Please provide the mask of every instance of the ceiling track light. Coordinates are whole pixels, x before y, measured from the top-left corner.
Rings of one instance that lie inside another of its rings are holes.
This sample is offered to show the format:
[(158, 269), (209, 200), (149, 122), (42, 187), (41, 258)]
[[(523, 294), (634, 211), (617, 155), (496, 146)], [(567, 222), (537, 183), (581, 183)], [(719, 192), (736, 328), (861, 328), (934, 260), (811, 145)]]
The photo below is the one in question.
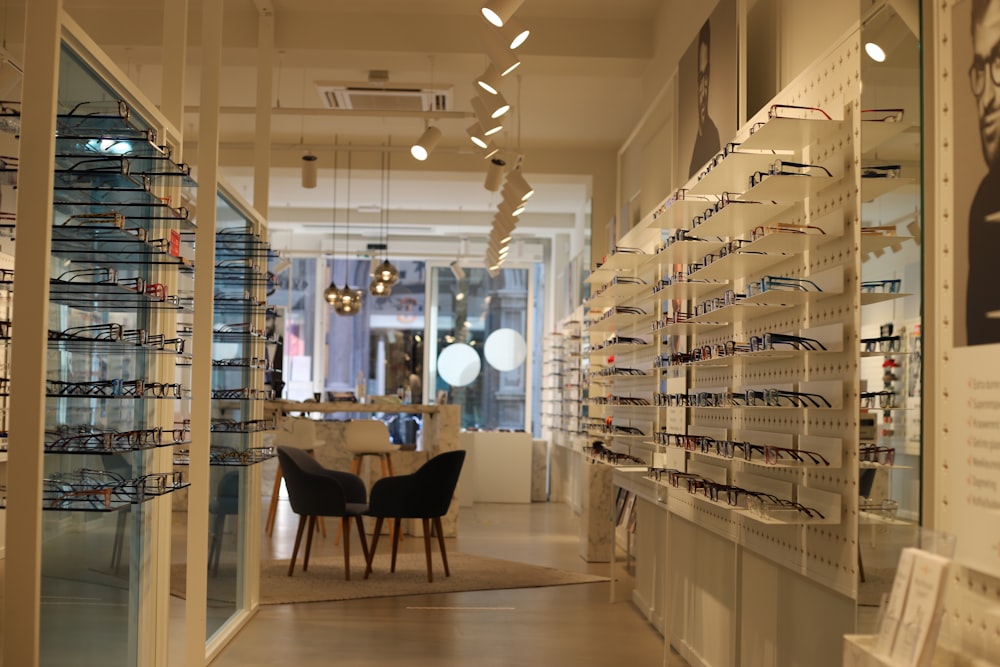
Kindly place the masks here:
[(488, 22), (497, 27), (502, 27), (522, 5), (525, 0), (486, 0), (481, 8), (481, 12)]
[(304, 189), (312, 189), (317, 187), (318, 168), (317, 161), (318, 157), (314, 155), (308, 151), (302, 156), (301, 175), (301, 184)]
[(487, 170), (486, 178), (484, 184), (484, 188), (491, 192), (497, 192), (501, 187), (504, 180), (504, 171), (505, 161), (497, 157), (495, 157), (490, 160)]
[(499, 152), (499, 148), (491, 139), (485, 148), (480, 149), (480, 154), (484, 160), (491, 158)]
[(466, 131), (472, 143), (481, 149), (485, 150), (489, 147), (489, 143), (485, 137), (484, 131), (481, 123), (477, 122), (467, 128)]
[(410, 149), (411, 155), (416, 159), (420, 161), (426, 160), (441, 138), (442, 134), (441, 130), (435, 126), (429, 125), (415, 144), (412, 145)]
[(527, 39), (531, 31), (516, 19), (512, 18), (505, 22), (503, 26), (499, 28), (499, 32), (504, 43), (512, 50), (516, 49), (522, 45)]
[(501, 77), (507, 76), (520, 66), (520, 60), (514, 51), (511, 50), (494, 31), (490, 30), (485, 33), (483, 41), (486, 53), (491, 63), (499, 73)]
[(510, 186), (512, 191), (522, 201), (526, 201), (534, 194), (534, 190), (528, 183), (519, 169), (512, 171), (508, 174), (506, 184)]
[(497, 94), (499, 91), (501, 77), (495, 66), (491, 63), (481, 75), (476, 78), (476, 84), (483, 90), (490, 94)]
[(484, 137), (487, 137), (497, 133), (503, 129), (503, 124), (497, 119), (492, 117), (490, 112), (486, 107), (482, 99), (478, 95), (470, 99), (470, 103), (479, 122), (483, 129)]
[(516, 218), (525, 210), (525, 206), (523, 202), (513, 202), (506, 200), (502, 200), (498, 205), (497, 209), (500, 214)]
[(492, 119), (498, 119), (510, 110), (510, 105), (500, 91), (493, 95), (486, 93), (483, 89), (479, 89), (479, 94), (484, 106)]

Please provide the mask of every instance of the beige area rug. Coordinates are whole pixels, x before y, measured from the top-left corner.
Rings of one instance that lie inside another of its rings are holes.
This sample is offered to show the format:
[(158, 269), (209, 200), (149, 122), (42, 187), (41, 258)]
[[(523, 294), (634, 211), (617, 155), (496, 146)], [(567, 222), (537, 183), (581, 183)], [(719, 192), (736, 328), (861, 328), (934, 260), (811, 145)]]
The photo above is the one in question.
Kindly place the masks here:
[[(445, 577), (439, 554), (434, 554), (434, 582), (427, 582), (426, 563), (423, 553), (403, 553), (398, 555), (396, 573), (389, 573), (390, 555), (377, 554), (368, 580), (363, 579), (364, 563), (362, 558), (352, 559), (351, 581), (345, 581), (342, 557), (327, 557), (311, 558), (308, 571), (301, 571), (301, 558), (297, 561), (294, 576), (288, 577), (288, 560), (264, 561), (261, 565), (261, 604), (272, 604), (329, 601), (441, 593), (554, 586), (608, 581), (607, 577), (591, 575), (460, 553), (448, 554), (451, 577)], [(232, 569), (223, 564), (217, 575), (208, 577), (209, 597), (217, 603), (234, 600), (235, 583)], [(171, 578), (171, 593), (180, 598), (184, 595), (184, 566), (174, 566)]]

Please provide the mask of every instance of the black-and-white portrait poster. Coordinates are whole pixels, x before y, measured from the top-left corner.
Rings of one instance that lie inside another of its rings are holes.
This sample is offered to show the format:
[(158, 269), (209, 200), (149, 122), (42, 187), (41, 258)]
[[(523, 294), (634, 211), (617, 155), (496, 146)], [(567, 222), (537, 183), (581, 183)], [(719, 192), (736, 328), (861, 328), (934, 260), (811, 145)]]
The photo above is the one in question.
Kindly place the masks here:
[(680, 60), (678, 74), (678, 163), (676, 172), (685, 180), (699, 171), (738, 130), (738, 21), (736, 0), (721, 0), (705, 22)]
[(952, 11), (952, 27), (955, 37), (951, 42), (955, 76), (950, 77), (953, 86), (954, 118), (955, 312), (955, 346), (1000, 343), (1000, 291), (997, 287), (997, 259), (1000, 254), (1000, 0), (966, 0), (955, 5)]

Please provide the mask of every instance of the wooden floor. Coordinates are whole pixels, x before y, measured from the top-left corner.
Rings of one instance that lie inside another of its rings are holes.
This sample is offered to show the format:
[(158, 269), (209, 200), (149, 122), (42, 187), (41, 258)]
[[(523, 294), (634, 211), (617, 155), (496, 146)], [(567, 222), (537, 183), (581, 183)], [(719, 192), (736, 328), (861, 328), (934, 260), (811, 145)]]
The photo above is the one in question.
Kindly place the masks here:
[[(627, 599), (632, 584), (627, 573), (618, 569), (616, 590), (618, 599), (612, 603), (608, 583), (305, 604), (264, 606), (213, 663), (213, 667), (247, 667), (285, 665), (303, 667), (404, 665), (408, 667), (501, 667), (528, 665), (543, 667), (602, 667), (625, 664), (634, 667), (686, 666), (676, 654), (664, 656), (664, 641)], [(578, 555), (577, 519), (566, 504), (537, 503), (529, 505), (477, 505), (461, 509), (458, 535), (447, 547), (464, 552), (604, 575), (609, 573), (609, 564), (586, 564)], [(274, 538), (265, 539), (263, 557), (284, 557), (290, 549), (294, 518), (283, 501)], [(421, 539), (407, 538), (400, 548), (422, 550)], [(332, 530), (318, 553), (332, 553)]]

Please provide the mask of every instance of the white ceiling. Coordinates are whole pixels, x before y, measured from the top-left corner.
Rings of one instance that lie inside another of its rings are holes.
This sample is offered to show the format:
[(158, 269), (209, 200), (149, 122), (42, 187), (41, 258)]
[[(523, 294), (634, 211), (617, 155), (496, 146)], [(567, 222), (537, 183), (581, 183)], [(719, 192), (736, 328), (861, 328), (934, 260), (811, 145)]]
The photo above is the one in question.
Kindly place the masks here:
[[(389, 225), (403, 241), (411, 231), (420, 237), (455, 238), (487, 233), (499, 196), (482, 188), (485, 166), (466, 137), (474, 79), (487, 65), (481, 34), (490, 28), (480, 14), (481, 0), (225, 0), (221, 156), (223, 177), (243, 196), (252, 201), (255, 136), (257, 5), (273, 7), (275, 20), (274, 86), (271, 142), (270, 213), (276, 242), (306, 240), (309, 248), (319, 247), (316, 233), (329, 228), (332, 220), (334, 159), (339, 159), (337, 208), (347, 208), (347, 154), (352, 154), (351, 187), (352, 230), (380, 224), (380, 213), (358, 213), (355, 208), (381, 205), (380, 151), (391, 141)], [(655, 0), (526, 0), (516, 16), (532, 30), (513, 80), (504, 82), (503, 94), (515, 105), (498, 140), (508, 157), (523, 154), (523, 173), (537, 191), (517, 231), (525, 238), (586, 229), (593, 174), (603, 169), (613, 174), (616, 152), (642, 116), (642, 79), (654, 53), (654, 24), (665, 3)], [(154, 102), (159, 102), (163, 54), (161, 28), (165, 1), (176, 9), (176, 0), (64, 0), (66, 10)], [(445, 135), (427, 163), (416, 163), (405, 150), (429, 120), (421, 116), (355, 115), (323, 111), (315, 81), (364, 82), (372, 69), (388, 69), (390, 85), (434, 83), (453, 86), (454, 117), (431, 119)], [(184, 128), (187, 160), (197, 165), (201, 0), (190, 0)], [(306, 149), (319, 156), (319, 188), (306, 191), (299, 183), (299, 164)], [(15, 6), (25, 0), (7, 0)]]

